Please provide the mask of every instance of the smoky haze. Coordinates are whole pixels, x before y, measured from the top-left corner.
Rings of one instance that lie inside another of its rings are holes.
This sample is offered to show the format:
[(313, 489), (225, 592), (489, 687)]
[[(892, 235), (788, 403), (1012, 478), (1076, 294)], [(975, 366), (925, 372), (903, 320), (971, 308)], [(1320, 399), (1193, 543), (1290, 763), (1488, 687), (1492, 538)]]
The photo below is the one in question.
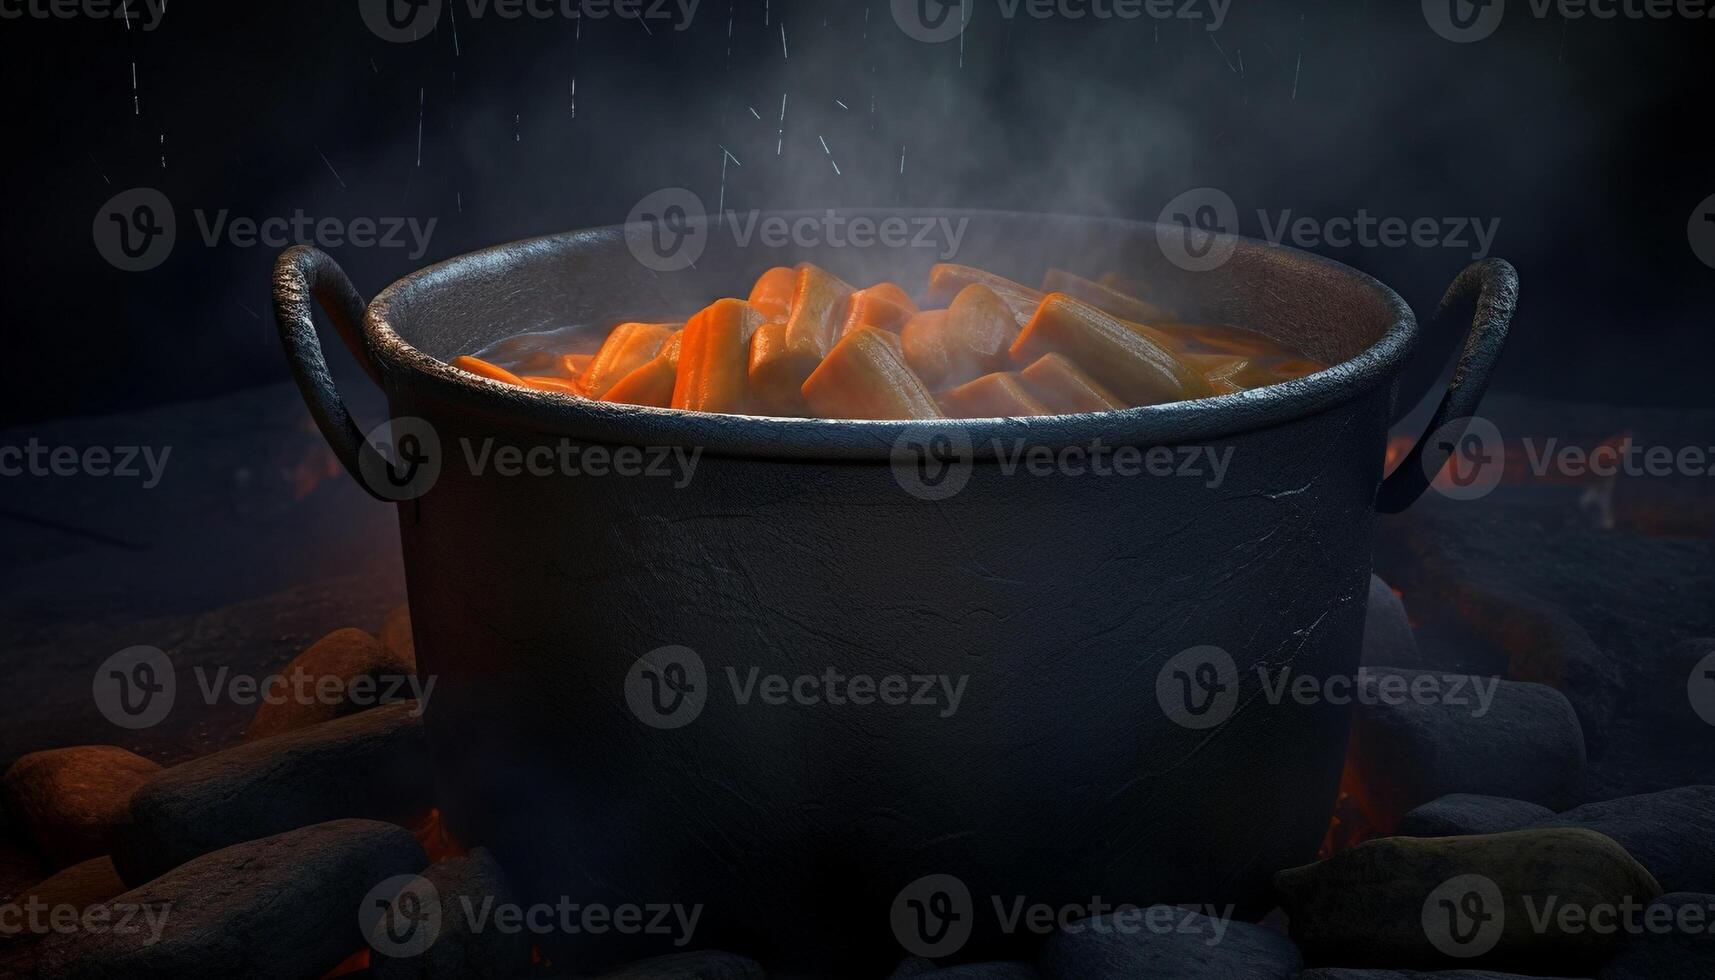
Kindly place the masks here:
[[(701, 2), (683, 31), (673, 20), (499, 18), (493, 6), (457, 0), (421, 41), (391, 44), (368, 30), (353, 3), (318, 0), (290, 5), (173, 5), (153, 31), (95, 22), (7, 21), (3, 27), (15, 143), (0, 165), (14, 193), (3, 248), (16, 277), (6, 298), (14, 364), (0, 411), (11, 422), (204, 396), (286, 377), (269, 314), (267, 272), (277, 249), (203, 239), (215, 216), (389, 218), (435, 221), (420, 258), (412, 248), (330, 248), (366, 294), (427, 263), (497, 242), (623, 220), (643, 196), (666, 187), (687, 187), (712, 211), (875, 206), (1038, 210), (1155, 220), (1176, 194), (1207, 185), (1232, 196), (1244, 235), (1362, 215), (1493, 229), (1492, 251), (1521, 267), (1526, 301), (1497, 387), (1569, 399), (1702, 404), (1714, 272), (1687, 245), (1687, 220), (1715, 186), (1704, 145), (1712, 22), (1569, 21), (1516, 2), (1493, 38), (1459, 45), (1437, 36), (1417, 3), (1233, 1), (1214, 32), (1208, 3), (1190, 4), (1204, 19), (1101, 18), (1082, 2), (1042, 19), (1004, 0), (971, 0), (963, 38), (929, 44), (906, 35), (889, 3)], [(171, 257), (150, 272), (119, 272), (91, 244), (91, 219), (116, 192), (156, 187), (174, 204), (179, 236)], [(1384, 247), (1294, 241), (1378, 276), (1423, 312), (1480, 245), (1469, 231), (1463, 245)]]

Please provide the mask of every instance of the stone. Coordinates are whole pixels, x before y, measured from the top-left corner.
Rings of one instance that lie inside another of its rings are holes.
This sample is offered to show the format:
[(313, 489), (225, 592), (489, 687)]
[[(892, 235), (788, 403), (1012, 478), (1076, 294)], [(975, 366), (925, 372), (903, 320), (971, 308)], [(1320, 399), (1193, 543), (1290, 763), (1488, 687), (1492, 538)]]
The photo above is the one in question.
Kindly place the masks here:
[[(1607, 962), (1598, 973), (1599, 980), (1707, 980), (1715, 975), (1715, 932), (1715, 894), (1673, 893), (1660, 896), (1643, 914), (1644, 930), (1630, 937), (1620, 952)], [(1667, 928), (1647, 928), (1653, 917), (1673, 923)]]
[(0, 782), (0, 795), (4, 796), (6, 809), (25, 830), (52, 867), (57, 870), (107, 853), (106, 837), (113, 827), (124, 820), (127, 803), (135, 791), (161, 770), (159, 765), (118, 746), (87, 745), (29, 753), (14, 762)]
[(1041, 974), (1031, 964), (1018, 962), (991, 962), (960, 965), (936, 970), (917, 975), (923, 980), (1039, 980)]
[(1651, 873), (1666, 891), (1673, 892), (1715, 892), (1715, 785), (1700, 785), (1588, 804), (1533, 823), (1533, 827), (1580, 827), (1599, 832), (1617, 841)]
[(1414, 664), (1417, 657), (1417, 643), (1403, 603), (1388, 584), (1373, 573), (1370, 577), (1362, 651), (1362, 663), (1368, 666)]
[(1542, 904), (1553, 897), (1558, 906), (1645, 905), (1660, 894), (1659, 884), (1617, 842), (1592, 831), (1568, 828), (1461, 837), (1425, 838), (1396, 837), (1371, 840), (1318, 863), (1276, 873), (1273, 885), (1290, 920), (1290, 933), (1312, 964), (1345, 966), (1526, 968), (1533, 972), (1584, 967), (1613, 953), (1623, 937), (1612, 931), (1564, 927), (1556, 913)]
[[(287, 683), (281, 695), (261, 702), (244, 738), (249, 742), (364, 711), (383, 703), (410, 699), (416, 674), (414, 659), (401, 654), (361, 630), (348, 628), (333, 631), (310, 646), (278, 673)], [(322, 684), (334, 695), (329, 698), (317, 692)]]
[(125, 891), (126, 887), (117, 872), (110, 857), (103, 855), (66, 868), (28, 889), (20, 901), (32, 900), (43, 905), (65, 905), (80, 909), (107, 902)]
[[(1456, 793), (1513, 797), (1557, 810), (1573, 804), (1586, 767), (1585, 746), (1577, 716), (1564, 696), (1548, 686), (1479, 677), (1390, 668), (1374, 668), (1370, 689), (1383, 694), (1391, 690), (1428, 691), (1401, 696), (1362, 698), (1356, 708), (1348, 764), (1365, 794), (1369, 812), (1382, 833), (1391, 833), (1407, 811), (1445, 795)], [(1492, 692), (1492, 702), (1483, 704), (1484, 691)]]
[(1571, 980), (1571, 978), (1531, 977), (1525, 975), (1478, 970), (1458, 970), (1427, 972), (1413, 971), (1334, 968), (1322, 968), (1303, 971), (1295, 980)]
[(408, 606), (398, 606), (389, 611), (384, 618), (378, 637), (381, 644), (415, 667), (416, 659), (413, 628), (411, 623)]
[(40, 946), (43, 973), (72, 980), (138, 980), (214, 976), (292, 978), (321, 976), (363, 947), (358, 908), (372, 889), (393, 876), (416, 874), (427, 862), (411, 833), (397, 826), (368, 820), (338, 820), (235, 845), (196, 858), (142, 887), (123, 893), (105, 905), (110, 927), (48, 937)]
[(1402, 818), (1396, 832), (1398, 836), (1423, 837), (1464, 836), (1498, 833), (1530, 827), (1555, 817), (1554, 811), (1538, 804), (1509, 798), (1460, 793), (1443, 796), (1413, 809)]
[(635, 962), (612, 972), (601, 975), (601, 980), (764, 980), (765, 975), (760, 965), (752, 960), (732, 954), (718, 951), (695, 951), (659, 956)]
[(532, 961), (532, 941), (528, 932), (496, 930), (492, 917), (495, 908), (517, 902), (495, 858), (486, 848), (477, 848), (465, 855), (437, 862), (424, 871), (421, 878), (433, 888), (441, 913), (435, 940), (426, 949), (410, 957), (394, 957), (386, 950), (377, 950), (371, 959), (371, 973), (375, 980), (438, 980), (442, 978), (468, 978), (484, 980), (514, 977), (528, 970)]
[(422, 723), (415, 701), (379, 708), (232, 748), (160, 772), (132, 796), (128, 821), (113, 831), (114, 861), (124, 879), (135, 886), (193, 858), (227, 846), (341, 818), (363, 818), (405, 823), (422, 818), (433, 806), (431, 767)]
[(1205, 977), (1214, 980), (1284, 980), (1297, 974), (1304, 962), (1291, 940), (1271, 930), (1248, 923), (1216, 919), (1165, 905), (1141, 909), (1135, 908), (1073, 922), (1050, 936), (1039, 954), (1038, 969), (1047, 980), (1083, 980), (1106, 977)]

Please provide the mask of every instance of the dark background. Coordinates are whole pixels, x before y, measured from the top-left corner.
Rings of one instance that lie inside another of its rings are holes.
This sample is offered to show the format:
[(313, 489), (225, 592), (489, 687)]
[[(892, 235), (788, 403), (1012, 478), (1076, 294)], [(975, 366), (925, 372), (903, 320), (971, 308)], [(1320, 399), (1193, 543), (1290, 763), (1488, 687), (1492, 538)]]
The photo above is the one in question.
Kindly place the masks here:
[[(902, 34), (887, 3), (702, 0), (687, 31), (659, 21), (471, 18), (464, 0), (419, 42), (391, 44), (366, 29), (354, 0), (306, 0), (269, 4), (174, 0), (159, 24), (29, 17), (0, 19), (7, 106), (0, 174), (11, 194), (4, 221), (6, 367), (0, 423), (13, 424), (211, 395), (287, 377), (269, 314), (269, 247), (205, 246), (192, 213), (438, 218), (427, 255), (412, 260), (405, 249), (333, 249), (365, 294), (426, 263), (500, 241), (623, 219), (649, 191), (684, 185), (714, 209), (723, 189), (729, 209), (887, 204), (1031, 209), (1155, 218), (1175, 194), (1209, 184), (1238, 201), (1244, 234), (1261, 235), (1256, 208), (1301, 215), (1500, 218), (1495, 252), (1520, 266), (1526, 297), (1498, 388), (1583, 401), (1707, 406), (1714, 273), (1689, 248), (1686, 225), (1715, 184), (1708, 134), (1715, 20), (1540, 20), (1518, 0), (1493, 38), (1462, 46), (1436, 36), (1417, 2), (1235, 0), (1219, 33), (1182, 20), (1003, 19), (994, 0), (976, 0), (963, 43), (923, 44)], [(106, 200), (131, 187), (159, 188), (174, 204), (179, 240), (169, 260), (149, 272), (119, 272), (97, 254), (90, 228)], [(1461, 249), (1321, 249), (1388, 282), (1422, 312), (1471, 256)]]

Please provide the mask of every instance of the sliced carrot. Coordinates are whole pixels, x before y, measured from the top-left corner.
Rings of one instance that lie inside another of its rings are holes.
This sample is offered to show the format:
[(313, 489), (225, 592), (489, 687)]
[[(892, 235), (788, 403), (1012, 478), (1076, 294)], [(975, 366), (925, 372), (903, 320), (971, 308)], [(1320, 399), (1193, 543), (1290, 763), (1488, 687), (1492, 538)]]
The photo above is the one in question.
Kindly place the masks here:
[(749, 399), (749, 337), (765, 320), (764, 315), (749, 303), (734, 299), (721, 299), (694, 316), (685, 327), (675, 386), (672, 393), (671, 407), (691, 411), (736, 414), (746, 411)]
[(580, 380), (590, 398), (605, 398), (607, 390), (632, 371), (654, 358), (672, 332), (672, 328), (664, 324), (624, 323), (613, 329)]
[(1132, 407), (1207, 397), (1214, 390), (1203, 376), (1175, 358), (1169, 350), (1127, 327), (1126, 323), (1082, 301), (1062, 293), (1049, 294), (1011, 348), (1013, 360), (1027, 364), (1047, 353), (1062, 353)]
[(489, 362), (472, 356), (459, 356), (451, 362), (453, 367), (481, 377), (514, 385), (524, 386), (523, 380), (515, 374)]
[(564, 354), (559, 357), (556, 367), (558, 375), (568, 380), (579, 381), (587, 371), (594, 358), (594, 354)]
[(1048, 407), (1031, 393), (1015, 374), (1004, 372), (988, 374), (953, 389), (942, 397), (941, 405), (949, 417), (967, 419), (1048, 415), (1052, 413)]
[(855, 292), (850, 298), (840, 337), (863, 327), (869, 326), (897, 333), (919, 309), (914, 302), (898, 285), (891, 283), (883, 283)]
[(554, 376), (525, 376), (520, 379), (525, 386), (538, 390), (549, 391), (578, 396), (582, 396), (583, 392), (582, 388), (572, 381), (565, 378)]
[(1019, 373), (1025, 387), (1055, 414), (1076, 414), (1116, 410), (1126, 407), (1119, 399), (1062, 355), (1050, 353), (1041, 357)]
[(1083, 300), (1121, 319), (1145, 323), (1174, 322), (1177, 318), (1166, 308), (1143, 299), (1138, 294), (1125, 291), (1107, 282), (1092, 280), (1063, 269), (1053, 268), (1046, 273), (1042, 288), (1044, 293), (1062, 292)]
[(937, 388), (957, 385), (1006, 366), (1008, 348), (1019, 333), (1017, 323), (1008, 307), (993, 290), (982, 284), (972, 284), (960, 292), (946, 311), (932, 311), (920, 314), (908, 322), (901, 336), (908, 362), (924, 381)]
[(747, 376), (756, 411), (767, 415), (783, 417), (802, 417), (808, 414), (801, 392), (802, 384), (821, 361), (814, 356), (794, 351), (786, 345), (786, 325), (784, 321), (772, 321), (758, 328), (751, 338)]
[(973, 284), (986, 285), (1005, 303), (1021, 326), (1028, 322), (1043, 298), (1043, 293), (1014, 281), (973, 267), (945, 263), (932, 266), (929, 282), (929, 296), (932, 302), (948, 304), (966, 287)]
[(665, 358), (670, 365), (676, 370), (680, 360), (684, 330), (681, 328), (670, 334), (658, 352), (658, 356)]
[(1280, 357), (1291, 356), (1291, 352), (1280, 344), (1256, 332), (1236, 327), (1201, 325), (1192, 325), (1188, 327), (1190, 339), (1208, 351), (1235, 354), (1253, 357)]
[(893, 420), (941, 418), (942, 414), (927, 386), (907, 366), (897, 341), (886, 331), (865, 327), (843, 338), (801, 386), (805, 402), (815, 415), (823, 418)]
[(776, 267), (770, 269), (758, 278), (749, 296), (748, 302), (770, 320), (785, 320), (790, 316), (793, 296), (797, 288), (798, 270), (787, 267)]
[(615, 403), (657, 407), (668, 407), (671, 401), (677, 372), (664, 355), (659, 355), (630, 372), (607, 390), (604, 400)]
[(786, 324), (786, 344), (802, 355), (815, 357), (818, 361), (827, 355), (838, 338), (839, 315), (854, 290), (851, 286), (810, 262), (799, 265), (790, 314)]
[(1313, 359), (1288, 357), (1268, 362), (1266, 366), (1268, 370), (1285, 380), (1295, 380), (1325, 370), (1327, 365)]

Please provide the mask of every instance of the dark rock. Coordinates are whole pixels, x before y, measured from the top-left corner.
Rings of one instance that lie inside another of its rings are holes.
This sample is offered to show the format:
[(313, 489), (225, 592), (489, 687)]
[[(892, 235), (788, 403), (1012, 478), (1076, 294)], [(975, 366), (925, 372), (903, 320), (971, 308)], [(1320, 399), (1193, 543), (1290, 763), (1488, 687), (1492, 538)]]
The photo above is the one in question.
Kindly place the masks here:
[(1293, 943), (1279, 933), (1248, 923), (1219, 920), (1164, 905), (1143, 909), (1132, 909), (1076, 921), (1053, 934), (1044, 945), (1037, 962), (1042, 975), (1050, 980), (1084, 980), (1107, 977), (1206, 977), (1218, 980), (1284, 980), (1302, 969), (1302, 958)]
[(42, 880), (47, 874), (38, 855), (33, 848), (19, 841), (0, 837), (0, 902), (6, 901)]
[(645, 959), (601, 976), (601, 980), (764, 980), (765, 975), (760, 965), (752, 960), (732, 954), (718, 951), (694, 951)]
[(8, 769), (0, 785), (7, 811), (23, 826), (53, 868), (62, 868), (108, 853), (105, 839), (112, 827), (124, 819), (127, 803), (136, 790), (162, 769), (159, 765), (117, 746), (93, 745), (36, 752), (21, 757)]
[(1487, 678), (1378, 667), (1371, 671), (1369, 688), (1378, 696), (1363, 699), (1357, 706), (1348, 763), (1366, 795), (1370, 811), (1382, 833), (1391, 832), (1407, 811), (1440, 797), (1455, 793), (1506, 796), (1558, 809), (1571, 805), (1584, 774), (1585, 748), (1577, 716), (1563, 695), (1549, 687)]
[(937, 968), (933, 961), (919, 956), (908, 956), (898, 964), (887, 980), (905, 980), (935, 971)]
[(103, 856), (85, 861), (62, 870), (27, 890), (25, 900), (31, 899), (43, 905), (65, 905), (80, 909), (107, 902), (125, 891), (126, 887), (117, 872), (110, 857)]
[(1372, 573), (1370, 578), (1363, 638), (1362, 663), (1369, 666), (1390, 665), (1411, 665), (1416, 662), (1417, 652), (1416, 640), (1403, 603), (1386, 582)]
[(416, 662), (413, 627), (411, 623), (408, 606), (398, 606), (388, 612), (381, 626), (378, 638), (381, 644), (414, 666)]
[(1542, 905), (1547, 899), (1584, 908), (1648, 903), (1661, 889), (1645, 869), (1612, 840), (1592, 831), (1566, 828), (1466, 837), (1422, 838), (1401, 837), (1372, 840), (1318, 863), (1277, 873), (1273, 882), (1291, 922), (1291, 935), (1312, 962), (1325, 965), (1411, 967), (1527, 967), (1533, 974), (1558, 967), (1573, 972), (1614, 952), (1623, 936), (1590, 928), (1563, 928), (1557, 916)]
[(433, 803), (431, 770), (422, 723), (415, 702), (387, 706), (232, 748), (161, 772), (132, 796), (128, 822), (115, 830), (113, 857), (127, 883), (145, 882), (194, 857), (226, 846), (348, 816), (405, 823), (425, 815)]
[(468, 854), (432, 864), (420, 877), (432, 887), (441, 911), (436, 938), (426, 949), (414, 956), (399, 958), (388, 955), (389, 950), (378, 950), (371, 958), (371, 974), (378, 980), (437, 980), (441, 978), (510, 978), (525, 972), (532, 962), (532, 942), (528, 932), (498, 930), (492, 918), (495, 908), (517, 902), (491, 852), (479, 847)]
[[(286, 681), (288, 695), (261, 703), (244, 737), (249, 742), (360, 712), (385, 702), (406, 700), (412, 696), (411, 680), (416, 676), (415, 660), (402, 655), (361, 630), (348, 628), (327, 634), (294, 659), (279, 674)], [(318, 693), (318, 688), (326, 685), (326, 693)]]
[(1039, 980), (1041, 974), (1031, 964), (1016, 962), (990, 962), (954, 966), (917, 975), (923, 980)]
[(1477, 970), (1461, 970), (1426, 972), (1412, 971), (1334, 968), (1311, 969), (1299, 974), (1296, 980), (1569, 980), (1569, 978), (1529, 977), (1525, 975)]
[[(50, 937), (41, 944), (44, 973), (71, 978), (168, 978), (230, 976), (293, 978), (322, 976), (363, 946), (358, 913), (361, 901), (380, 881), (420, 871), (427, 860), (409, 832), (394, 825), (362, 820), (339, 820), (237, 845), (202, 856), (102, 907), (113, 914), (111, 930)], [(134, 908), (150, 914), (136, 914), (121, 928), (121, 917)]]
[(1715, 976), (1715, 922), (1715, 894), (1672, 893), (1659, 897), (1642, 915), (1642, 931), (1629, 937), (1624, 947), (1598, 973), (1600, 980), (1705, 980)]
[(1499, 833), (1534, 826), (1555, 816), (1554, 811), (1534, 803), (1509, 798), (1458, 793), (1444, 796), (1413, 809), (1402, 818), (1396, 832), (1398, 836), (1424, 837), (1462, 836)]
[(1619, 842), (1670, 892), (1715, 891), (1715, 785), (1693, 786), (1590, 804), (1532, 823), (1534, 827), (1580, 827), (1599, 832)]

